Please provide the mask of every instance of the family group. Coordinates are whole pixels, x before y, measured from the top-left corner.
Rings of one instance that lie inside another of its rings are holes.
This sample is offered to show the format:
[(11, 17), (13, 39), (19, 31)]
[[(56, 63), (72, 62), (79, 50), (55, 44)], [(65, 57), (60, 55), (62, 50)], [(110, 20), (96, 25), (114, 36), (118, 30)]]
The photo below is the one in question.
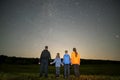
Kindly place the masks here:
[[(79, 71), (80, 61), (80, 54), (78, 53), (76, 48), (73, 48), (73, 52), (71, 54), (71, 58), (68, 52), (68, 50), (65, 50), (65, 53), (63, 57), (63, 61), (61, 61), (60, 54), (59, 52), (58, 54), (57, 52), (56, 57), (53, 62), (50, 62), (50, 64), (54, 64), (55, 62), (56, 73), (56, 77), (59, 77), (60, 73), (60, 67), (61, 65), (64, 66), (64, 78), (68, 78), (70, 75), (70, 65), (72, 65), (74, 69), (74, 73), (75, 77), (79, 77), (80, 75)], [(48, 69), (49, 59), (51, 59), (51, 55), (48, 49), (48, 46), (45, 46), (45, 49), (41, 52), (40, 59), (39, 64), (40, 62), (40, 77), (44, 76), (43, 75), (43, 73), (45, 73), (45, 77), (48, 77)]]

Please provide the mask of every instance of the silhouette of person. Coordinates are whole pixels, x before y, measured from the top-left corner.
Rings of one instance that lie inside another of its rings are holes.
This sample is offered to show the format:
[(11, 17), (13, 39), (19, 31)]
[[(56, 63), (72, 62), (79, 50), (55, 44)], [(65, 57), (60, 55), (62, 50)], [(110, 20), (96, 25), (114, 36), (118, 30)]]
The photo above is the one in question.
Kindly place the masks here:
[(75, 78), (76, 77), (78, 77), (78, 79), (80, 75), (79, 71), (80, 61), (80, 55), (77, 51), (76, 48), (73, 48), (73, 52), (71, 54), (71, 64), (73, 65), (74, 69)]
[(40, 77), (44, 76), (43, 75), (43, 73), (45, 73), (45, 77), (48, 77), (48, 67), (49, 59), (51, 59), (51, 56), (49, 51), (48, 50), (48, 46), (45, 46), (45, 48), (42, 52), (40, 58), (40, 62), (39, 60), (40, 64)]
[(61, 62), (60, 53), (57, 53), (56, 57), (53, 62), (52, 62), (49, 64), (54, 64), (55, 62), (56, 72), (56, 77), (59, 77), (60, 73), (60, 66), (64, 64)]
[(65, 50), (65, 53), (63, 57), (64, 69), (64, 78), (69, 78), (70, 72), (70, 65), (71, 61), (70, 63), (70, 57), (67, 50)]

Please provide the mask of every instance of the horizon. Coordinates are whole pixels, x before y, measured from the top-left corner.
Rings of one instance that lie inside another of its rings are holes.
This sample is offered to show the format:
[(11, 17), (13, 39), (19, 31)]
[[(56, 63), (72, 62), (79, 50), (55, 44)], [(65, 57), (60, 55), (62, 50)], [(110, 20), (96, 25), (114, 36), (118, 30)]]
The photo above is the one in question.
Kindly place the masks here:
[(60, 52), (59, 53), (62, 58), (65, 50), (69, 50), (68, 51), (71, 56), (72, 48), (74, 48), (75, 47), (80, 54), (81, 58), (94, 59), (116, 60), (120, 61), (120, 5), (119, 7), (120, 1), (118, 0), (66, 0), (28, 0), (30, 1), (24, 0), (17, 1), (15, 0), (1, 0), (0, 3), (0, 28), (1, 26), (0, 33), (0, 55), (2, 54), (10, 56), (14, 56), (33, 57), (39, 57), (41, 52), (44, 48), (44, 46), (48, 46), (51, 53), (51, 57), (55, 59), (56, 53)]
[[(85, 58), (79, 58), (82, 60), (94, 60), (107, 61), (120, 61), (120, 60), (115, 60), (113, 59), (114, 60), (110, 59), (99, 59), (95, 58), (97, 59), (93, 58), (95, 59)], [(37, 59), (35, 58), (39, 59), (41, 57), (31, 57), (19, 56), (10, 56), (2, 54), (0, 56), (2, 56), (12, 57), (21, 58), (30, 58), (30, 59), (32, 58)], [(56, 58), (50, 58), (54, 60)], [(62, 59), (63, 59), (63, 57), (59, 57)]]

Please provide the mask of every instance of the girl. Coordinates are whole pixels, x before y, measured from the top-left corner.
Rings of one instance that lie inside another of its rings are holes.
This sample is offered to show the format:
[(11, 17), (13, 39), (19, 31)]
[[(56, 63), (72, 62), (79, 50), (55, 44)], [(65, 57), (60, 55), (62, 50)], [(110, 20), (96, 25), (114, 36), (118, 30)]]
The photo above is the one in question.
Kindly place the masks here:
[(60, 73), (60, 66), (63, 65), (60, 58), (60, 54), (58, 52), (56, 56), (56, 57), (53, 62), (49, 63), (51, 64), (55, 63), (56, 71), (56, 77), (59, 77)]
[(73, 52), (71, 54), (71, 64), (72, 64), (74, 68), (74, 72), (75, 76), (79, 78), (80, 74), (79, 71), (80, 59), (80, 55), (77, 51), (76, 48), (73, 48)]

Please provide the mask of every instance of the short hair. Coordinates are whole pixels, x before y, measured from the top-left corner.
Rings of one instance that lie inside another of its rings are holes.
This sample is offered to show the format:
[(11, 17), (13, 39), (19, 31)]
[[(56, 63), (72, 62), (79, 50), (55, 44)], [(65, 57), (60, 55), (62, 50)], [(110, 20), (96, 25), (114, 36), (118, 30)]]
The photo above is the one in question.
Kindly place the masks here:
[(66, 53), (69, 51), (65, 50), (65, 54)]
[(45, 49), (48, 49), (48, 46), (45, 46)]

